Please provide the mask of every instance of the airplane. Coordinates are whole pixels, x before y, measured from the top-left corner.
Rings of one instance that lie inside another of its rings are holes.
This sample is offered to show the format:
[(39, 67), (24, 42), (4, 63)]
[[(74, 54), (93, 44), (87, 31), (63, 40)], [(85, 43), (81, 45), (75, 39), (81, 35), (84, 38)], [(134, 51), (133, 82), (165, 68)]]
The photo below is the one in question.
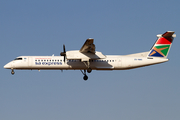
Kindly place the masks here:
[(55, 55), (49, 56), (20, 56), (16, 58), (12, 61), (8, 63), (3, 67), (6, 69), (11, 69), (11, 74), (14, 75), (14, 69), (27, 70), (80, 70), (84, 76), (83, 79), (86, 80), (88, 79), (86, 72), (91, 73), (93, 69), (94, 70), (124, 70), (137, 68), (152, 65), (161, 63), (166, 62), (168, 61), (167, 57), (172, 44), (173, 40), (176, 36), (175, 32), (173, 31), (168, 31), (163, 34), (159, 34), (157, 35), (158, 39), (150, 50), (150, 51), (132, 54), (126, 55), (103, 55), (101, 52), (95, 51), (95, 48), (94, 39), (92, 38), (87, 39), (84, 44), (80, 50), (66, 51), (65, 46), (64, 44), (63, 47), (63, 52), (60, 53), (60, 56), (53, 56)]

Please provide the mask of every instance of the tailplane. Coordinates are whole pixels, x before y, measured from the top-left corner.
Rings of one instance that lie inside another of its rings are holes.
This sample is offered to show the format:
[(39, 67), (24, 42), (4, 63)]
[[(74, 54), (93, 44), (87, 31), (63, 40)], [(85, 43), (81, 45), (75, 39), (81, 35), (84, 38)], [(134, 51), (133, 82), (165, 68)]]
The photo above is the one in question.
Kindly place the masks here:
[(174, 37), (176, 37), (176, 34), (173, 34), (176, 32), (172, 31), (168, 31), (163, 34), (161, 34), (157, 35), (158, 39), (157, 40), (151, 49), (148, 55), (148, 57), (156, 57), (167, 58), (169, 51), (173, 41)]

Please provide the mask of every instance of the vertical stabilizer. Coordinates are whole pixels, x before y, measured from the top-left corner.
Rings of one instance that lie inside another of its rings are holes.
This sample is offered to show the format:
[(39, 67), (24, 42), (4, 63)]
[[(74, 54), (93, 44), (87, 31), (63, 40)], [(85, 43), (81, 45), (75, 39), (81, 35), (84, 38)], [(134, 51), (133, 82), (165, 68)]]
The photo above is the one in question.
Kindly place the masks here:
[(157, 40), (150, 51), (148, 55), (148, 57), (158, 57), (167, 58), (168, 54), (172, 44), (174, 37), (175, 37), (177, 36), (173, 33), (176, 33), (172, 31), (168, 31), (163, 34), (157, 35), (158, 39)]

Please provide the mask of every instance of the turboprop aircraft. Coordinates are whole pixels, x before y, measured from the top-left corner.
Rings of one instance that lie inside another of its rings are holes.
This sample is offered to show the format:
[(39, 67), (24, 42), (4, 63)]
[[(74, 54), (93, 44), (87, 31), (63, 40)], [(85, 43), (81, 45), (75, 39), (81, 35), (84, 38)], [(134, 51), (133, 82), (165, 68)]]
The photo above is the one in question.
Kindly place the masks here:
[(150, 51), (133, 54), (125, 55), (103, 55), (101, 52), (95, 51), (94, 39), (92, 38), (87, 39), (84, 44), (80, 50), (66, 51), (65, 46), (64, 44), (63, 47), (63, 52), (60, 53), (61, 56), (20, 56), (16, 58), (12, 61), (8, 63), (4, 66), (4, 68), (9, 69), (11, 69), (11, 73), (13, 76), (14, 72), (15, 74), (14, 69), (29, 70), (80, 70), (84, 76), (83, 79), (85, 80), (89, 79), (86, 73), (86, 71), (91, 74), (92, 70), (123, 70), (130, 69), (147, 66), (162, 63), (168, 61), (167, 57), (174, 38), (176, 36), (173, 31), (168, 31), (163, 34), (161, 34), (157, 35), (158, 39), (157, 40), (153, 46)]

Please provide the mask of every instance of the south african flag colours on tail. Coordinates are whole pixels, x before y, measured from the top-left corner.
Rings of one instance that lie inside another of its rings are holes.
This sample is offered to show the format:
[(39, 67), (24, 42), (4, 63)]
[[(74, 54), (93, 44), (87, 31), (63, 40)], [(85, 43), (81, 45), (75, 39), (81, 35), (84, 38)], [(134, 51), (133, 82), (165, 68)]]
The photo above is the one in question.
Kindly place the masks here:
[(168, 31), (163, 34), (157, 35), (158, 39), (157, 40), (150, 51), (148, 55), (148, 57), (162, 57), (166, 58), (167, 57), (171, 46), (173, 41), (174, 37), (176, 37), (176, 36), (173, 31)]

